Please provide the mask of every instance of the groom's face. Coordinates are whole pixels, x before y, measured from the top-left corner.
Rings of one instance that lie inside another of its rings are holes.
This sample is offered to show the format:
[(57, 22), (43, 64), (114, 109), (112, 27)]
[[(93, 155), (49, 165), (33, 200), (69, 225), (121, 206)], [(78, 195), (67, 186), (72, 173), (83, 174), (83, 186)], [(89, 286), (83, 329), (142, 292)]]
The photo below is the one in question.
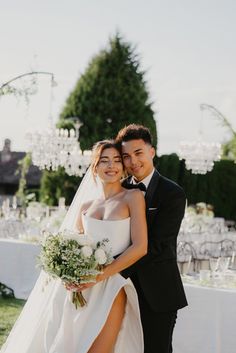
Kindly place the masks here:
[(147, 143), (146, 143), (141, 139), (136, 139), (138, 140), (133, 140), (122, 142), (122, 156), (125, 167), (128, 173), (134, 176), (136, 180), (141, 181), (152, 172), (153, 168), (153, 160), (155, 153), (155, 151), (153, 147)]

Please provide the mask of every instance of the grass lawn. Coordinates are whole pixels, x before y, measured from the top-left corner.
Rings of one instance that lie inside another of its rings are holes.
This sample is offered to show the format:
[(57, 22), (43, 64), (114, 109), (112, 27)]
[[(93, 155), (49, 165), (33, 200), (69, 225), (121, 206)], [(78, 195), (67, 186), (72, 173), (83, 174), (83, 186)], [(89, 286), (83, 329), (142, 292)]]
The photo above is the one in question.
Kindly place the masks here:
[(0, 347), (2, 346), (6, 339), (12, 327), (20, 313), (25, 303), (25, 300), (6, 298), (8, 299), (4, 299), (0, 297)]

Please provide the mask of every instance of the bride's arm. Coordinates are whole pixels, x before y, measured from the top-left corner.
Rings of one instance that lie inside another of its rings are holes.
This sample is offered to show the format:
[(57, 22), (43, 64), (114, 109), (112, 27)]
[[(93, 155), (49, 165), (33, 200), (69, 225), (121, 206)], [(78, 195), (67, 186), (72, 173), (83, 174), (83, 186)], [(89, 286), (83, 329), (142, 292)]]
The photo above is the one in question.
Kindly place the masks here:
[(81, 206), (78, 212), (78, 216), (76, 222), (76, 228), (79, 232), (80, 233), (84, 233), (83, 225), (82, 220), (82, 213), (85, 213), (89, 207), (90, 207), (93, 202), (94, 201), (89, 201), (85, 203), (81, 205)]
[(142, 192), (138, 190), (130, 190), (127, 194), (127, 201), (130, 213), (131, 221), (131, 245), (118, 257), (110, 264), (105, 267), (102, 274), (97, 276), (97, 281), (103, 280), (115, 274), (120, 272), (133, 264), (137, 261), (147, 253), (147, 229), (145, 207), (145, 202), (144, 197)]

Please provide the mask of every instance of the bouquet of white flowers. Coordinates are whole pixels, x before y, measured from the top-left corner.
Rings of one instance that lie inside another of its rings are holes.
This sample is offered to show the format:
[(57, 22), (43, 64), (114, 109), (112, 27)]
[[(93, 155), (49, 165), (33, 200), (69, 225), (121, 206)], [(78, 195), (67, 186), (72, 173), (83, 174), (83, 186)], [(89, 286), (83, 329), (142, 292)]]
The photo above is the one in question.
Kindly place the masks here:
[[(96, 282), (96, 276), (102, 272), (103, 267), (112, 261), (111, 255), (106, 246), (108, 239), (104, 239), (96, 243), (89, 236), (68, 230), (64, 230), (63, 232), (56, 234), (46, 233), (43, 241), (42, 242), (41, 252), (39, 256), (39, 266), (52, 277), (55, 278), (60, 278), (64, 284), (71, 285), (79, 285), (83, 283)], [(86, 302), (81, 292), (75, 291), (77, 292), (72, 292), (72, 301), (76, 307), (80, 306), (84, 306)]]

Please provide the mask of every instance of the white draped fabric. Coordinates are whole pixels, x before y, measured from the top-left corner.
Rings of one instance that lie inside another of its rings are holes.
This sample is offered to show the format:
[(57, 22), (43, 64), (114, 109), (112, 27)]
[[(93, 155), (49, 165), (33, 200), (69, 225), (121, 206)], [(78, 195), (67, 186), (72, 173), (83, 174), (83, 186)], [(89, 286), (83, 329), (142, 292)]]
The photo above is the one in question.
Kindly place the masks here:
[(176, 327), (174, 333), (173, 347), (175, 353), (234, 353), (236, 349), (235, 320), (236, 322), (236, 290), (211, 288), (202, 287), (188, 284), (185, 284), (185, 289), (189, 306), (179, 311)]

